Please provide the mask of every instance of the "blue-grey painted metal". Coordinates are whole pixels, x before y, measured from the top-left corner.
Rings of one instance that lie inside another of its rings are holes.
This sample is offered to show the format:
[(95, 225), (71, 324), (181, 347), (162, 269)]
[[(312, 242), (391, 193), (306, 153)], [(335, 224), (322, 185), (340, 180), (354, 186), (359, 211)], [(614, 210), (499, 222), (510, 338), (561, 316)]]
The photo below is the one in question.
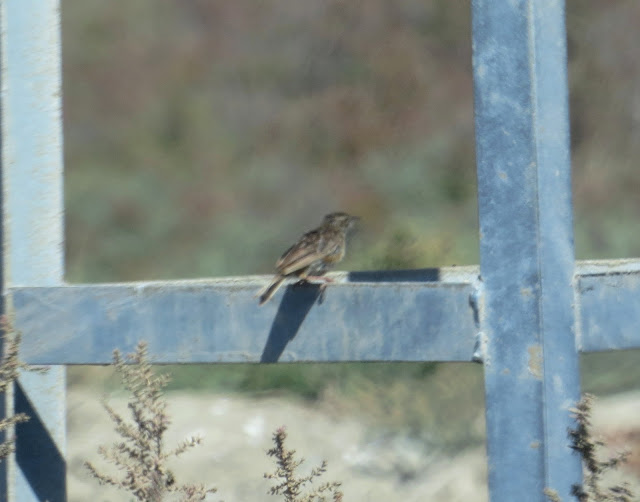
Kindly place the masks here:
[(580, 268), (581, 272), (577, 282), (580, 310), (580, 322), (579, 349), (583, 352), (590, 352), (611, 350), (640, 349), (640, 261), (632, 260), (587, 261)]
[[(417, 271), (389, 272), (362, 272), (334, 275), (338, 282), (329, 286), (322, 297), (317, 287), (286, 287), (265, 307), (257, 308), (255, 294), (271, 277), (43, 287), (16, 287), (11, 289), (16, 328), (30, 335), (23, 341), (22, 356), (30, 364), (109, 364), (115, 347), (129, 353), (140, 340), (150, 341), (154, 361), (165, 363), (288, 361), (345, 361), (368, 360), (423, 361), (471, 361), (477, 331), (477, 307), (473, 300), (480, 292), (477, 267), (458, 267)], [(578, 262), (575, 284), (581, 322), (580, 350), (587, 351), (640, 348), (640, 296), (640, 262), (625, 260)], [(370, 314), (363, 304), (375, 306), (375, 314)], [(416, 302), (424, 302), (424, 307), (414, 312)], [(281, 347), (272, 353), (268, 345)], [(56, 326), (55, 335), (51, 333), (50, 326)]]
[(567, 430), (572, 424), (569, 408), (579, 399), (578, 357), (576, 352), (573, 275), (574, 264), (571, 207), (564, 9), (563, 1), (531, 0), (473, 0), (473, 58), (479, 198), (481, 273), (485, 293), (479, 321), (486, 341), (485, 366), (486, 405), (490, 495), (493, 501), (545, 501), (544, 488), (552, 488), (565, 500), (570, 500), (571, 484), (581, 482), (581, 460), (570, 452)]
[[(408, 273), (403, 281), (394, 283), (350, 282), (329, 285), (322, 294), (317, 286), (289, 286), (263, 307), (258, 307), (256, 293), (268, 279), (231, 281), (220, 280), (72, 286), (53, 288), (17, 288), (12, 293), (17, 328), (30, 335), (24, 338), (21, 349), (22, 359), (35, 364), (103, 364), (111, 362), (114, 348), (130, 352), (139, 340), (147, 340), (155, 362), (241, 362), (314, 361), (471, 361), (477, 329), (470, 299), (475, 289), (468, 274), (465, 282), (410, 282)], [(370, 274), (379, 278), (389, 278), (392, 274)], [(419, 271), (411, 277), (420, 278)]]
[[(63, 228), (61, 90), (59, 11), (59, 0), (2, 0), (0, 4), (1, 40), (2, 174), (3, 286), (5, 293), (10, 286), (54, 286), (62, 283), (63, 267)], [(63, 367), (52, 367), (47, 374), (23, 374), (15, 390), (15, 411), (26, 411), (32, 418), (27, 425), (18, 426), (16, 456), (8, 464), (8, 478), (2, 500), (26, 502), (38, 500), (65, 500), (65, 371)], [(7, 295), (5, 309), (11, 313), (11, 297)]]
[[(494, 501), (546, 500), (542, 489), (551, 488), (568, 501), (571, 483), (580, 481), (580, 461), (568, 448), (569, 409), (579, 397), (577, 352), (640, 347), (640, 261), (581, 262), (574, 276), (570, 187), (564, 3), (558, 0), (473, 0), (472, 6), (482, 281), (475, 267), (392, 272), (363, 272), (333, 275), (337, 280), (322, 292), (317, 286), (290, 286), (280, 291), (269, 304), (259, 309), (255, 294), (268, 278), (252, 278), (71, 286), (62, 284), (62, 140), (60, 114), (59, 0), (0, 0), (2, 87), (2, 281), (5, 305), (23, 336), (22, 358), (33, 364), (102, 364), (110, 362), (113, 348), (131, 351), (139, 340), (147, 340), (156, 362), (395, 361), (468, 361), (481, 358), (485, 365), (490, 497)], [(65, 500), (64, 421), (64, 369), (53, 366), (48, 375), (24, 374), (15, 389), (15, 407), (33, 418), (18, 430), (17, 464), (10, 461), (0, 489), (0, 501)]]

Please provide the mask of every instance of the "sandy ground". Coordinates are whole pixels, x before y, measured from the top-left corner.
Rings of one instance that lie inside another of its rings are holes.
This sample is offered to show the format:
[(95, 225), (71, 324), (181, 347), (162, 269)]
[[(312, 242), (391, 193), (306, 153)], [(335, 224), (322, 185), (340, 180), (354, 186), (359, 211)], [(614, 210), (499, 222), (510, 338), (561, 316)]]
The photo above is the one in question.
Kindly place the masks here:
[[(306, 459), (302, 467), (304, 472), (326, 459), (330, 464), (324, 481), (341, 480), (346, 501), (387, 502), (393, 500), (408, 502), (429, 500), (452, 502), (483, 502), (488, 500), (486, 478), (487, 472), (484, 448), (473, 448), (455, 456), (445, 456), (403, 437), (380, 436), (365, 428), (353, 417), (336, 416), (322, 407), (276, 398), (254, 400), (236, 396), (172, 393), (168, 397), (173, 422), (168, 432), (167, 448), (192, 435), (204, 437), (204, 444), (188, 452), (172, 468), (178, 481), (196, 481), (217, 487), (218, 491), (210, 500), (230, 502), (281, 500), (267, 494), (270, 485), (262, 474), (275, 468), (265, 452), (271, 445), (271, 434), (280, 426), (287, 425), (288, 445)], [(74, 388), (68, 393), (68, 453), (69, 465), (68, 492), (70, 502), (131, 501), (125, 493), (97, 485), (82, 466), (84, 460), (90, 460), (99, 466), (106, 467), (96, 452), (98, 444), (110, 444), (115, 438), (107, 416), (100, 404), (100, 398), (86, 388)], [(638, 450), (640, 439), (632, 446), (626, 432), (640, 430), (640, 391), (598, 400), (594, 410), (594, 426), (607, 437)], [(108, 401), (119, 410), (126, 404), (123, 397), (114, 396)]]

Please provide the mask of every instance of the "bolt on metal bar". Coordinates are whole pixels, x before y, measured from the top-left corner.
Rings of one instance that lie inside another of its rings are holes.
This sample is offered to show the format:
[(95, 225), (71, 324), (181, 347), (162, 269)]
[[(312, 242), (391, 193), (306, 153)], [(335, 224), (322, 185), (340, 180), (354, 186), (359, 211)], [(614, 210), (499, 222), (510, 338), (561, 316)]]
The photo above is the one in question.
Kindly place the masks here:
[(480, 229), (481, 273), (485, 296), (480, 321), (486, 339), (485, 374), (489, 487), (492, 501), (545, 501), (544, 488), (554, 489), (565, 501), (570, 498), (571, 484), (581, 482), (581, 460), (570, 450), (567, 430), (572, 424), (569, 408), (579, 399), (579, 380), (573, 281), (574, 265), (571, 200), (564, 8), (563, 1), (529, 0), (476, 0), (472, 1), (473, 56)]

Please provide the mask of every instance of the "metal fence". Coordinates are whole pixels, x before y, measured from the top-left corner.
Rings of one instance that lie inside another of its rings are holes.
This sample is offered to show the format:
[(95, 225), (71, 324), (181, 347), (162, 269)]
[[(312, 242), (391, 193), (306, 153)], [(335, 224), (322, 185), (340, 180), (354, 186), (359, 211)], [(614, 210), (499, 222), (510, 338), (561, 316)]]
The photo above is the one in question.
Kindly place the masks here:
[(473, 56), (480, 226), (481, 266), (396, 272), (352, 272), (327, 290), (320, 304), (316, 288), (287, 289), (266, 307), (257, 309), (254, 293), (264, 281), (249, 277), (213, 280), (68, 285), (64, 283), (59, 0), (0, 0), (2, 74), (2, 217), (4, 307), (23, 336), (22, 357), (27, 363), (53, 365), (47, 374), (24, 374), (2, 409), (27, 412), (33, 419), (20, 427), (15, 458), (2, 464), (0, 500), (19, 501), (65, 501), (65, 364), (109, 364), (114, 347), (131, 352), (139, 340), (147, 340), (153, 359), (164, 363), (273, 361), (483, 361), (485, 373), (489, 487), (492, 501), (544, 501), (543, 488), (554, 488), (564, 500), (570, 500), (570, 485), (581, 481), (580, 458), (570, 449), (566, 430), (573, 425), (569, 410), (579, 398), (578, 352), (640, 348), (640, 262), (628, 260), (575, 263), (573, 248), (564, 2), (546, 0), (473, 0)]

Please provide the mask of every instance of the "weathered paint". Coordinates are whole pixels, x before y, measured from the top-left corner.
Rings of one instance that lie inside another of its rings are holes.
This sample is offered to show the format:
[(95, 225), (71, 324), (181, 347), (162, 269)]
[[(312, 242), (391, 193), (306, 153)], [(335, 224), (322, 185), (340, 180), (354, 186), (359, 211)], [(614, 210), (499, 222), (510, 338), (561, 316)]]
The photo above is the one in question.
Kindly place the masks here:
[[(572, 425), (569, 408), (579, 397), (578, 357), (576, 352), (573, 278), (574, 266), (570, 182), (564, 3), (539, 0), (473, 0), (473, 53), (480, 232), (481, 274), (485, 296), (480, 325), (486, 337), (485, 381), (490, 494), (493, 501), (545, 501), (544, 488), (554, 488), (563, 499), (570, 499), (571, 485), (581, 480), (580, 460), (570, 452), (566, 429)], [(563, 380), (563, 386), (552, 385), (557, 376)]]
[[(327, 287), (322, 297), (317, 287), (288, 285), (264, 307), (258, 309), (255, 294), (270, 277), (224, 278), (220, 279), (112, 284), (69, 285), (56, 287), (17, 287), (10, 290), (14, 305), (16, 326), (25, 334), (22, 350), (23, 358), (31, 364), (105, 364), (110, 362), (113, 349), (131, 351), (139, 340), (149, 340), (154, 360), (167, 363), (210, 362), (314, 361), (388, 360), (405, 361), (465, 361), (486, 359), (487, 335), (481, 329), (479, 315), (483, 308), (483, 284), (477, 280), (479, 271), (476, 266), (408, 271), (336, 273), (332, 275), (336, 282)], [(575, 284), (582, 329), (580, 339), (584, 351), (640, 347), (639, 314), (640, 262), (626, 260), (578, 263)], [(527, 371), (540, 379), (543, 363), (541, 345), (527, 346)], [(278, 339), (282, 347), (273, 353), (267, 346), (267, 340), (273, 345)]]
[[(61, 86), (59, 12), (59, 0), (1, 0), (0, 5), (1, 96), (2, 188), (3, 291), (12, 286), (54, 286), (63, 283), (63, 228)], [(65, 368), (60, 366), (50, 368), (46, 374), (23, 373), (15, 392), (15, 410), (31, 415), (31, 421), (18, 427), (16, 456), (0, 466), (9, 470), (0, 498), (9, 501), (64, 500), (66, 489), (64, 454), (65, 450)], [(7, 296), (3, 309), (11, 311), (11, 297)]]
[[(111, 362), (113, 349), (131, 352), (139, 340), (147, 340), (155, 362), (383, 361), (471, 361), (477, 329), (469, 299), (474, 291), (473, 283), (440, 282), (436, 283), (410, 282), (408, 273), (400, 282), (347, 282), (329, 284), (321, 295), (319, 286), (287, 286), (263, 307), (259, 307), (255, 296), (261, 285), (259, 281), (232, 282), (225, 280), (65, 286), (56, 288), (17, 288), (12, 291), (16, 325), (24, 334), (21, 352), (24, 360), (34, 364), (103, 364)], [(365, 272), (353, 275), (357, 278), (368, 277)], [(386, 279), (385, 274), (375, 273), (375, 277)], [(419, 278), (423, 273), (417, 270), (413, 276)]]
[[(578, 397), (577, 349), (592, 351), (640, 347), (640, 261), (581, 262), (574, 277), (570, 197), (564, 13), (564, 2), (536, 0), (476, 0), (472, 3), (482, 282), (475, 266), (409, 271), (337, 273), (323, 294), (314, 286), (284, 288), (267, 306), (258, 309), (255, 294), (268, 278), (248, 277), (212, 280), (69, 286), (62, 284), (62, 141), (60, 117), (59, 0), (0, 0), (2, 71), (3, 286), (9, 306), (13, 305), (16, 326), (23, 334), (22, 358), (31, 363), (102, 364), (110, 362), (113, 348), (131, 351), (139, 340), (147, 340), (157, 362), (304, 361), (482, 361), (485, 366), (490, 489), (492, 501), (545, 500), (542, 488), (552, 488), (569, 501), (568, 486), (580, 478), (580, 463), (567, 446), (566, 429), (571, 425), (568, 409)], [(64, 500), (64, 370), (58, 366), (46, 376), (25, 374), (16, 391), (16, 404), (33, 416), (28, 428), (20, 428), (17, 458), (22, 470), (10, 473), (0, 497), (9, 501)]]
[(580, 309), (580, 323), (579, 350), (586, 352), (640, 348), (640, 276), (640, 261), (616, 261), (588, 262), (585, 266), (585, 272), (578, 277), (577, 284)]

